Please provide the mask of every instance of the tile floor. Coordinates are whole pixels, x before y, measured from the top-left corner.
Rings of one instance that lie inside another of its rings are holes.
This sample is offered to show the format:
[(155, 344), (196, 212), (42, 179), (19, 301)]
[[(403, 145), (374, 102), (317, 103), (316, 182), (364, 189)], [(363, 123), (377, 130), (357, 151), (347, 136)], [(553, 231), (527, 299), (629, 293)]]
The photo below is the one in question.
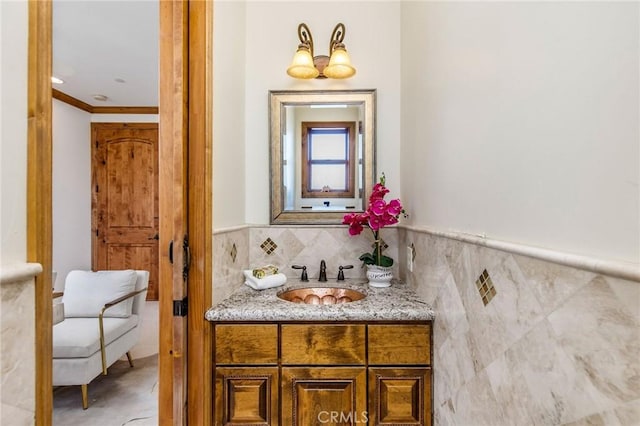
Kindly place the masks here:
[(82, 409), (80, 386), (73, 386), (55, 387), (53, 393), (53, 426), (119, 426), (123, 425), (132, 426), (149, 426), (158, 424), (158, 363), (157, 354), (143, 358), (134, 359), (134, 368), (130, 367), (127, 361), (118, 361), (109, 368), (107, 376), (99, 376), (90, 383), (88, 388), (89, 406), (87, 410)]

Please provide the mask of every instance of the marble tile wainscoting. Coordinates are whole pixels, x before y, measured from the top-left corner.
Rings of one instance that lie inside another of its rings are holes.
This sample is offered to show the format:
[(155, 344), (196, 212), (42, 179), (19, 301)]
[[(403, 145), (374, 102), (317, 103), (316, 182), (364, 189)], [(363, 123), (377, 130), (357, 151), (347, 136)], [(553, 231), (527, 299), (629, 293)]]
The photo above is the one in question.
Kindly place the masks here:
[[(213, 233), (213, 298), (215, 303), (225, 299), (243, 282), (242, 270), (254, 266), (274, 264), (291, 280), (299, 279), (301, 272), (290, 267), (295, 264), (307, 266), (310, 282), (318, 279), (320, 261), (324, 259), (327, 265), (327, 277), (336, 280), (339, 265), (354, 265), (353, 269), (345, 271), (345, 278), (365, 278), (365, 272), (358, 258), (363, 252), (372, 250), (373, 238), (365, 233), (350, 238), (346, 227), (342, 226), (242, 226), (217, 230)], [(382, 233), (382, 237), (386, 244), (385, 253), (398, 260), (397, 228), (385, 228)], [(396, 277), (400, 273), (397, 261), (394, 272)]]
[(250, 228), (247, 226), (238, 226), (240, 227), (226, 228), (214, 231), (212, 244), (213, 246), (213, 303), (216, 304), (230, 296), (239, 286), (243, 284), (242, 277), (242, 271), (247, 268), (250, 263), (249, 256), (249, 240)]
[(0, 424), (5, 425), (34, 425), (35, 411), (35, 315), (35, 276), (42, 272), (42, 265), (34, 263), (23, 263), (25, 264), (3, 265), (0, 269), (0, 348), (0, 387), (1, 391)]
[[(291, 279), (298, 279), (301, 271), (290, 268), (294, 264), (307, 266), (307, 270), (310, 281), (317, 281), (319, 274), (320, 261), (325, 259), (327, 268), (327, 276), (329, 280), (336, 279), (339, 266), (352, 264), (355, 268), (345, 271), (345, 278), (365, 278), (365, 271), (359, 258), (362, 253), (373, 251), (373, 237), (371, 231), (366, 229), (360, 235), (350, 236), (346, 226), (256, 226), (251, 228), (250, 245), (250, 260), (252, 265), (274, 264)], [(398, 228), (392, 227), (383, 229), (380, 233), (381, 237), (384, 241), (384, 253), (396, 260), (394, 264), (394, 276), (399, 277), (398, 248)]]
[[(433, 306), (435, 312), (434, 331), (434, 423), (441, 426), (583, 425), (640, 425), (640, 274), (633, 264), (621, 274), (625, 279), (602, 273), (597, 266), (590, 271), (464, 241), (430, 232), (402, 227), (399, 231), (399, 246), (415, 246), (415, 259), (413, 273), (401, 267), (401, 278), (411, 284), (422, 298)], [(405, 252), (401, 250), (400, 265), (406, 265)]]

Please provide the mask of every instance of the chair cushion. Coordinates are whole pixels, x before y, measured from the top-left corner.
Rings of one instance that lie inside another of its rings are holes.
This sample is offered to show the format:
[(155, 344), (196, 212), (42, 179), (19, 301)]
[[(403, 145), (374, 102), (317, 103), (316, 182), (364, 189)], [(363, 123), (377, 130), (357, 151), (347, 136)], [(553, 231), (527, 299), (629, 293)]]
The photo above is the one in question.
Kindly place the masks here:
[[(67, 275), (62, 303), (65, 307), (65, 317), (97, 317), (105, 304), (129, 293), (134, 291), (137, 275), (134, 270), (107, 271), (84, 271), (74, 270)], [(111, 307), (105, 311), (104, 317), (126, 318), (132, 314), (132, 298)]]
[[(99, 333), (99, 322), (98, 318), (66, 318), (65, 320), (53, 326), (53, 358), (83, 358), (88, 357), (100, 350)], [(104, 318), (103, 323), (105, 338), (105, 345), (107, 345), (135, 327), (138, 322), (138, 315), (132, 315), (127, 318)]]

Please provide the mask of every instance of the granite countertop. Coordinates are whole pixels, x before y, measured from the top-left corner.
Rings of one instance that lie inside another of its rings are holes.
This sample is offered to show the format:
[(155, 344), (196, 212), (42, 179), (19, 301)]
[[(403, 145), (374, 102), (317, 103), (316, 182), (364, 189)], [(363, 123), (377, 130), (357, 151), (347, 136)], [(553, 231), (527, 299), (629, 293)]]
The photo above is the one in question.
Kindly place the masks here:
[[(304, 282), (290, 280), (284, 286), (258, 291), (244, 285), (229, 297), (208, 310), (205, 315), (206, 320), (219, 322), (236, 321), (386, 321), (422, 321), (435, 319), (431, 306), (421, 300), (409, 286), (395, 279), (389, 288), (370, 288), (365, 280), (347, 280), (343, 282), (329, 281), (321, 283), (316, 281)], [(299, 304), (283, 300), (277, 297), (279, 293), (292, 289), (307, 287), (337, 287), (357, 290), (367, 295), (364, 299), (348, 303), (331, 305), (319, 305)]]

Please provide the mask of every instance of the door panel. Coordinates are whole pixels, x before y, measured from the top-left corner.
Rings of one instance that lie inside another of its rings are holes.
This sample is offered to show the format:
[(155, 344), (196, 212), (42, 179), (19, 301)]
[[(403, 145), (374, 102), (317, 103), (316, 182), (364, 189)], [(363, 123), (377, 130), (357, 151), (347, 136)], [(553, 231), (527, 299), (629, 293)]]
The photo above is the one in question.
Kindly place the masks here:
[(396, 424), (422, 426), (431, 426), (431, 368), (369, 368), (369, 417), (371, 425), (387, 425)]
[(215, 403), (216, 408), (215, 413), (216, 424), (232, 426), (237, 425), (247, 426), (252, 425), (278, 425), (278, 367), (250, 367), (246, 368), (230, 367), (231, 368), (216, 368)]
[(146, 300), (158, 300), (158, 127), (156, 123), (133, 124), (129, 123), (92, 123), (93, 153), (92, 159), (93, 193), (92, 211), (93, 243), (93, 270), (116, 269), (141, 269), (150, 271), (149, 287)]
[(324, 368), (312, 367), (282, 367), (281, 395), (282, 401), (281, 413), (283, 425), (302, 426), (325, 424), (340, 426), (352, 425), (367, 422), (366, 391), (366, 369), (362, 367), (328, 367)]

